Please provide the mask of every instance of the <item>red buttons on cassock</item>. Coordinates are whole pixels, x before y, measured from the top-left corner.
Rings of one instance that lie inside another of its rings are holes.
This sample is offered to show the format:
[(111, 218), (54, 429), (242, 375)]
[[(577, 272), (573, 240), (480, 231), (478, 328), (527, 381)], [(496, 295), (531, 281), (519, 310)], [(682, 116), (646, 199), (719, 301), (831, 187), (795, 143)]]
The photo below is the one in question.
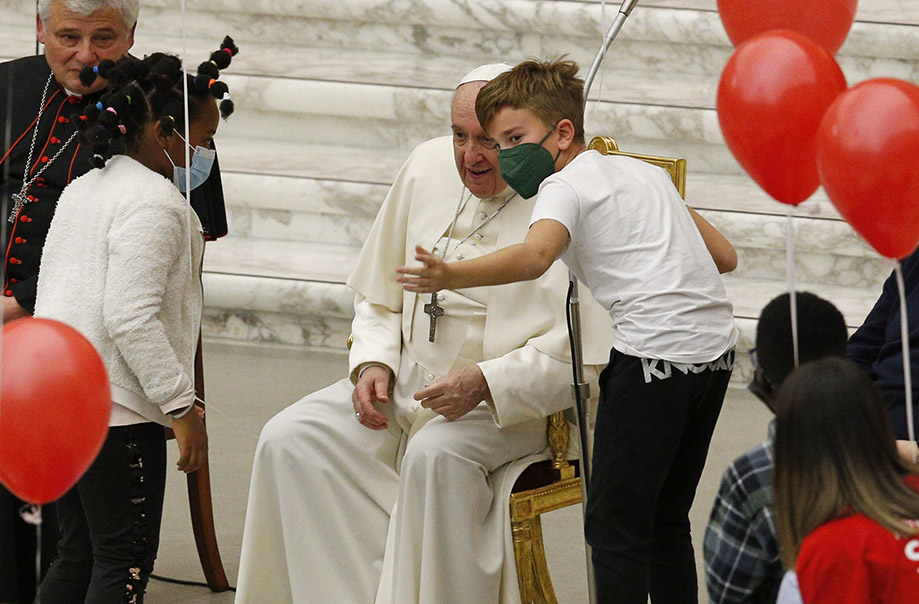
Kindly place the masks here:
[(10, 257), (9, 259), (9, 263), (15, 265), (21, 265), (22, 261), (14, 257)]
[(57, 144), (61, 142), (61, 139), (53, 136), (49, 139), (50, 144)]
[(32, 222), (32, 219), (29, 217), (25, 215), (20, 215), (19, 220), (26, 223)]
[(10, 291), (9, 289), (5, 291), (4, 294), (7, 297), (12, 297), (13, 293), (11, 289)]
[(14, 243), (19, 244), (27, 243), (26, 242), (27, 240), (25, 238), (19, 237), (18, 236), (14, 239)]
[(57, 122), (62, 124), (64, 123), (68, 123), (71, 121), (67, 118), (62, 116), (59, 116)]
[(48, 163), (50, 162), (50, 158), (47, 156), (42, 156), (40, 160), (43, 163)]
[(11, 278), (10, 281), (11, 284), (14, 284), (19, 283), (19, 280), (15, 278)]
[(38, 200), (38, 198), (32, 195), (27, 195), (27, 199), (31, 202), (39, 201)]

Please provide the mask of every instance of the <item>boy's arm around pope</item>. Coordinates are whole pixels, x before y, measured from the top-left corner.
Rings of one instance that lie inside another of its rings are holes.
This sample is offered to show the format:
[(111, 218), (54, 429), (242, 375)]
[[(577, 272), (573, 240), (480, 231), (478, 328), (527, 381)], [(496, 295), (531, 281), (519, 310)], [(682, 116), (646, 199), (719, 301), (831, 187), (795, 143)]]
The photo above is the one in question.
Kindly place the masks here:
[[(540, 277), (562, 253), (571, 239), (567, 229), (561, 222), (550, 219), (543, 219), (536, 222), (530, 227), (524, 242), (504, 248), (476, 259), (448, 263), (417, 245), (415, 259), (423, 263), (420, 267), (398, 267), (397, 272), (401, 275), (397, 279), (406, 290), (421, 293), (432, 293), (440, 290), (503, 284), (534, 279)], [(695, 211), (687, 207), (720, 273), (731, 272), (737, 265), (736, 251), (727, 239)]]
[(480, 286), (498, 285), (535, 279), (543, 275), (564, 250), (570, 239), (567, 228), (560, 222), (548, 218), (536, 222), (531, 226), (523, 242), (506, 247), (476, 259), (449, 263), (417, 245), (415, 258), (424, 264), (419, 267), (400, 266), (396, 269), (400, 276), (396, 278), (406, 290), (421, 293), (432, 293), (445, 289), (449, 290)]

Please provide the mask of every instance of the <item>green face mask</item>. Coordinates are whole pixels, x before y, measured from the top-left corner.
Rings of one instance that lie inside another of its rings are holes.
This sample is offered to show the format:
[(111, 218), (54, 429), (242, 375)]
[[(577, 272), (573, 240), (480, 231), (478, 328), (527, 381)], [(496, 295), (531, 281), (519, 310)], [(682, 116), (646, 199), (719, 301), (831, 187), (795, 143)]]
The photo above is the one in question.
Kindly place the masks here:
[(554, 130), (554, 125), (539, 143), (524, 143), (508, 149), (499, 149), (498, 158), (501, 176), (507, 184), (523, 198), (533, 197), (537, 192), (542, 181), (555, 172), (555, 161), (550, 152), (541, 145)]

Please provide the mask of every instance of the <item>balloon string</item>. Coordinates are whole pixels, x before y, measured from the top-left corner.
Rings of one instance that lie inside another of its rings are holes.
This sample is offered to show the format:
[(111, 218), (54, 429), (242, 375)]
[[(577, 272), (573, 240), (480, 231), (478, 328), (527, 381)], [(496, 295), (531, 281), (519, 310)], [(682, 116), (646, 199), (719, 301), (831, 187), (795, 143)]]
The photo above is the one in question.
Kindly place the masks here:
[(795, 265), (794, 227), (793, 218), (793, 206), (787, 205), (786, 246), (786, 259), (787, 287), (789, 294), (793, 352), (794, 366), (798, 368), (799, 362), (799, 352), (798, 333), (797, 310), (794, 279)]
[[(185, 195), (188, 207), (192, 208), (191, 202), (191, 170), (190, 127), (190, 116), (188, 90), (188, 69), (186, 0), (182, 0), (181, 5), (182, 29), (182, 37), (183, 41), (182, 52), (183, 80), (184, 108), (184, 118), (185, 140), (189, 142), (184, 145), (185, 159)], [(192, 221), (189, 215), (186, 225), (186, 243), (188, 247), (188, 258), (189, 274), (192, 281), (201, 280), (201, 274), (196, 272), (193, 255), (192, 235)], [(194, 212), (191, 208), (188, 212)], [(202, 263), (203, 261), (203, 249), (202, 251)]]
[(912, 395), (911, 376), (911, 366), (909, 348), (909, 343), (908, 316), (906, 302), (905, 286), (902, 274), (901, 265), (899, 261), (895, 261), (894, 271), (896, 276), (899, 294), (900, 304), (900, 312), (901, 334), (904, 380), (906, 413), (908, 437), (910, 441), (915, 441)]
[[(12, 150), (12, 114), (15, 84), (15, 78), (10, 78), (6, 90), (2, 92), (6, 97), (4, 107), (6, 113), (2, 116), (3, 122), (3, 132), (2, 149)], [(10, 165), (13, 161), (3, 161), (0, 176), (3, 183), (8, 183), (10, 179)], [(0, 205), (0, 215), (7, 215), (10, 209), (9, 205), (11, 201), (4, 190)], [(0, 221), (0, 241), (7, 241), (7, 221)], [(3, 313), (0, 311), (0, 359), (2, 359), (2, 337), (4, 322)], [(0, 282), (6, 283), (6, 262), (1, 262), (0, 267)], [(0, 397), (0, 416), (2, 416), (2, 397)], [(2, 383), (2, 375), (0, 375), (0, 383)]]
[[(206, 412), (209, 417), (215, 414), (223, 418), (232, 426), (243, 431), (247, 428), (234, 419), (234, 417), (222, 411), (218, 405), (212, 402), (207, 402), (205, 405)], [(196, 400), (205, 403), (205, 401), (196, 397)]]
[(35, 584), (36, 593), (40, 587), (42, 576), (41, 578), (42, 560), (42, 526), (41, 522), (35, 524)]
[(41, 576), (42, 560), (41, 556), (42, 550), (41, 544), (42, 536), (42, 509), (40, 505), (26, 504), (20, 508), (19, 514), (23, 521), (27, 523), (35, 526), (35, 531), (36, 537), (35, 541), (36, 545), (35, 554), (35, 587), (37, 591), (41, 581)]
[[(189, 141), (189, 119), (188, 78), (187, 30), (186, 32), (186, 1), (182, 0), (181, 5), (182, 31), (182, 56), (183, 78), (184, 112), (184, 136), (186, 141)], [(191, 171), (190, 160), (190, 151), (189, 144), (184, 144), (185, 160), (185, 176), (186, 198), (190, 205), (191, 190), (190, 189), (190, 175)]]
[[(3, 134), (2, 149), (12, 150), (12, 132), (13, 126), (12, 117), (15, 82), (15, 78), (10, 78), (7, 89), (1, 93), (6, 94), (5, 105), (5, 113), (2, 117), (3, 121)], [(10, 181), (10, 167), (11, 161), (2, 161), (2, 172), (0, 176), (5, 184)], [(12, 200), (4, 192), (3, 197), (0, 201), (0, 215), (7, 215), (9, 211), (9, 205)], [(0, 241), (7, 241), (7, 222), (3, 220), (0, 226)], [(4, 322), (3, 313), (0, 311), (0, 358), (2, 358), (2, 337)], [(2, 262), (0, 266), (0, 282), (6, 283), (6, 263)], [(38, 14), (38, 0), (36, 0), (36, 14)], [(36, 38), (36, 56), (38, 53), (38, 43)], [(0, 400), (0, 407), (2, 407), (2, 400)]]
[[(600, 70), (599, 74), (598, 89), (597, 95), (595, 101), (595, 110), (599, 112), (601, 107), (601, 100), (603, 85), (604, 70)], [(605, 27), (606, 4), (606, 0), (602, 0), (601, 5), (601, 43), (602, 41), (602, 28)]]

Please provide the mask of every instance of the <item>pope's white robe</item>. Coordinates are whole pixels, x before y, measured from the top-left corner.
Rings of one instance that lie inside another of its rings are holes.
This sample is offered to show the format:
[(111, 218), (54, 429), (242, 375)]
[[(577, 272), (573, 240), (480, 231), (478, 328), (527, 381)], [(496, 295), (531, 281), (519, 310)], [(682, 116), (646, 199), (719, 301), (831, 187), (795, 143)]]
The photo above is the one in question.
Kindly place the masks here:
[[(512, 483), (527, 464), (547, 452), (545, 416), (571, 406), (569, 350), (564, 315), (567, 271), (558, 263), (538, 281), (483, 288), (472, 294), (488, 309), (484, 316), (474, 314), (459, 332), (441, 324), (433, 345), (426, 338), (429, 317), (419, 312), (424, 302), (395, 282), (395, 267), (412, 262), (416, 243), (430, 249), (448, 232), (462, 186), (455, 167), (450, 136), (420, 144), (405, 163), (384, 202), (348, 284), (357, 291), (349, 377), (299, 401), (268, 422), (261, 435), (254, 462), (236, 603), (371, 604), (519, 602), (507, 506)], [(453, 423), (418, 406), (411, 394), (477, 355), (492, 398)], [(388, 430), (375, 432), (361, 426), (354, 417), (351, 396), (358, 370), (368, 362), (386, 365), (395, 379), (390, 403), (378, 406), (390, 419)], [(586, 359), (593, 375), (606, 362), (612, 339), (608, 315), (587, 296), (581, 297)], [(484, 229), (496, 229), (496, 248), (522, 241), (526, 233), (533, 201), (516, 197)], [(477, 223), (512, 194), (509, 190), (492, 200), (467, 200), (483, 210)]]

